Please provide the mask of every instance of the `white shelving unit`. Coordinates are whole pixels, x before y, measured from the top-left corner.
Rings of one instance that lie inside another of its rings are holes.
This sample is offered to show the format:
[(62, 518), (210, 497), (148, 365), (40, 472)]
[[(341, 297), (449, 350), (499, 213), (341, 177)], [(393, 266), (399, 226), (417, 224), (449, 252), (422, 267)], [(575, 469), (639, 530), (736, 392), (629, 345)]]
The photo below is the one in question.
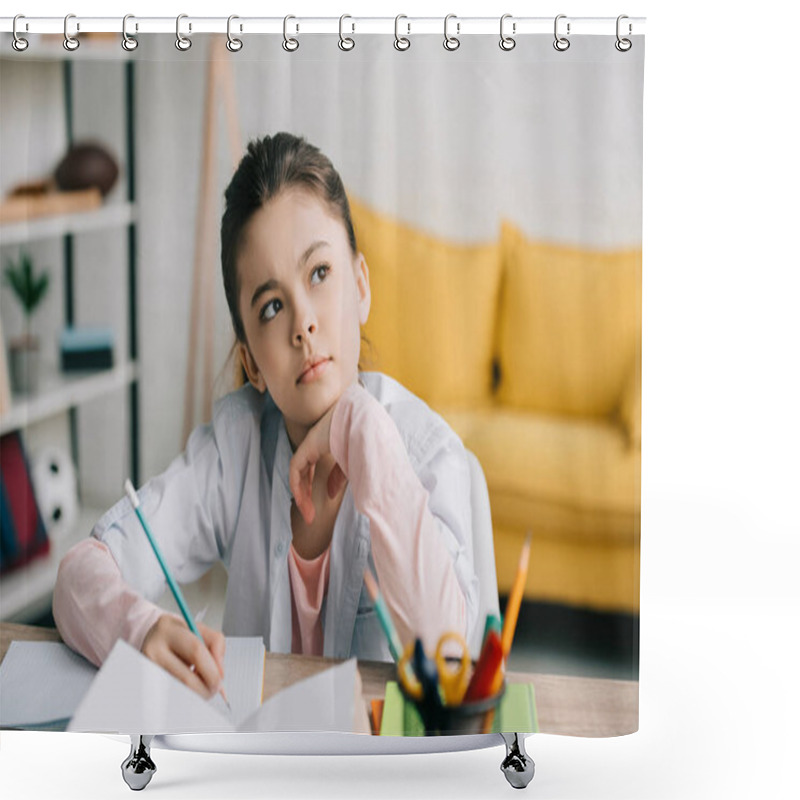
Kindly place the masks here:
[(0, 245), (21, 244), (32, 241), (117, 227), (122, 227), (135, 222), (134, 205), (126, 202), (110, 204), (91, 211), (43, 216), (20, 222), (0, 224)]
[[(139, 370), (137, 361), (135, 293), (130, 290), (135, 286), (136, 258), (135, 234), (136, 214), (133, 167), (134, 152), (133, 121), (134, 74), (132, 61), (125, 59), (126, 98), (127, 201), (109, 203), (91, 211), (43, 216), (20, 222), (0, 224), (0, 248), (56, 238), (65, 240), (98, 231), (112, 231), (128, 237), (128, 281), (122, 288), (128, 290), (130, 319), (127, 345), (114, 368), (81, 372), (61, 372), (56, 365), (42, 364), (38, 391), (28, 396), (13, 396), (11, 406), (0, 418), (0, 435), (27, 428), (59, 415), (70, 414), (70, 435), (74, 446), (79, 409), (94, 400), (122, 393), (130, 402), (131, 476), (136, 484), (138, 467), (138, 390)], [(105, 509), (82, 506), (72, 529), (60, 536), (50, 538), (50, 551), (0, 577), (0, 619), (5, 621), (30, 622), (49, 612), (59, 563), (66, 552), (76, 543), (87, 536)], [(72, 79), (71, 62), (85, 56), (74, 52), (65, 57), (52, 47), (48, 52), (64, 63), (65, 82), (69, 86)], [(66, 92), (67, 118), (71, 116), (71, 88)], [(66, 310), (64, 324), (77, 324)], [(73, 259), (71, 246), (65, 248), (65, 259)], [(9, 54), (1, 57), (20, 58), (8, 47)], [(71, 265), (66, 271), (70, 284), (72, 272)], [(65, 291), (72, 292), (71, 284)]]
[(51, 540), (49, 553), (36, 558), (23, 567), (4, 575), (0, 581), (0, 611), (3, 621), (24, 622), (47, 613), (50, 608), (53, 590), (60, 561), (72, 546), (89, 535), (93, 526), (106, 510), (82, 507), (77, 517), (76, 523), (71, 530), (62, 537)]
[(0, 435), (23, 428), (63, 412), (128, 385), (138, 378), (137, 366), (132, 360), (110, 369), (81, 373), (62, 373), (52, 369), (44, 372), (41, 378), (41, 387), (35, 394), (26, 396), (14, 396), (11, 409), (0, 417)]

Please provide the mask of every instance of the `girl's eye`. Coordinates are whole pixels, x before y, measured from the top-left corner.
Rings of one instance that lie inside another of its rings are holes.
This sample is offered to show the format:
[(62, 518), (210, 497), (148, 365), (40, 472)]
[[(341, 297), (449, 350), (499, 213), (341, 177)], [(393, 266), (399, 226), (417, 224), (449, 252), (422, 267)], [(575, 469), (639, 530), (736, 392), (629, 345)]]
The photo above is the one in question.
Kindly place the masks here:
[(262, 308), (259, 317), (262, 321), (268, 321), (274, 318), (278, 312), (282, 307), (282, 303), (278, 298), (274, 298), (265, 304)]
[(314, 268), (311, 274), (311, 281), (312, 285), (320, 283), (326, 278), (329, 271), (330, 271), (330, 267), (326, 264), (322, 264)]

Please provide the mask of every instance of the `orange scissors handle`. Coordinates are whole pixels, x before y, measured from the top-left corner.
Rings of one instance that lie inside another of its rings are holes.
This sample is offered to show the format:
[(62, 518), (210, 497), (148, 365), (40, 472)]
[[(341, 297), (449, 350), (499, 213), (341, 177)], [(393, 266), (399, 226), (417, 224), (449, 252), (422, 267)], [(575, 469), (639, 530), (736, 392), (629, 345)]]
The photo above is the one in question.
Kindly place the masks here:
[[(439, 641), (435, 656), (436, 665), (438, 670), (440, 685), (444, 694), (445, 703), (449, 706), (457, 705), (461, 703), (466, 692), (469, 681), (471, 666), (470, 654), (464, 637), (459, 633), (451, 631), (442, 635)], [(461, 647), (461, 659), (454, 669), (448, 661), (443, 650), (445, 644), (452, 641)]]

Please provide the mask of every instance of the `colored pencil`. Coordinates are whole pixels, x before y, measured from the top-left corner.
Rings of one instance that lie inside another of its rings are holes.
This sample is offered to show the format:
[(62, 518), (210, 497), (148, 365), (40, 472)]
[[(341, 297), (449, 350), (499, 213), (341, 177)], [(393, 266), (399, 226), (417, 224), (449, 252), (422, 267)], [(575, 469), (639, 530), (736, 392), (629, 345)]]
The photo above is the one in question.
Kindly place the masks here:
[(383, 597), (378, 587), (377, 583), (370, 570), (367, 567), (364, 572), (364, 580), (369, 594), (375, 605), (376, 613), (380, 624), (386, 636), (390, 650), (395, 662), (399, 662), (403, 652), (403, 648), (395, 628), (392, 621), (390, 613)]
[(518, 569), (506, 609), (502, 635), (502, 640), (504, 657), (507, 658), (511, 648), (528, 573), (530, 549), (532, 537), (532, 531), (528, 530), (521, 552)]
[(517, 623), (521, 603), (528, 574), (530, 549), (532, 537), (532, 531), (528, 530), (521, 552), (517, 572), (507, 604), (502, 633), (502, 647), (503, 657), (492, 684), (490, 694), (495, 694), (501, 687), (505, 670), (504, 666), (510, 652)]
[[(191, 615), (187, 604), (177, 583), (172, 576), (157, 542), (152, 534), (141, 509), (140, 501), (130, 480), (126, 478), (125, 485), (125, 490), (165, 576), (170, 589), (189, 628), (200, 640), (205, 646), (205, 642)], [(229, 710), (231, 708), (223, 687), (219, 690)]]

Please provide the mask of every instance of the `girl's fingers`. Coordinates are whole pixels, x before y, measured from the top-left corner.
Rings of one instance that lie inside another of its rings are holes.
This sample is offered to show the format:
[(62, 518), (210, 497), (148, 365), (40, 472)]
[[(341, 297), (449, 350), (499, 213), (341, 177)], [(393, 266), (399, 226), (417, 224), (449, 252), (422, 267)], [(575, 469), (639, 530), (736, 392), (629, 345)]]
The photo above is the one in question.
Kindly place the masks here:
[(338, 463), (334, 465), (334, 466), (329, 475), (327, 488), (329, 498), (334, 499), (345, 484), (347, 480), (347, 478)]
[(205, 644), (187, 628), (177, 630), (179, 635), (172, 637), (169, 643), (171, 651), (184, 662), (187, 666), (194, 665), (195, 673), (204, 684), (211, 695), (216, 694), (221, 684), (221, 673), (214, 658)]
[(297, 506), (305, 521), (309, 524), (313, 521), (315, 514), (312, 495), (313, 478), (315, 470), (315, 462), (301, 461), (298, 456), (303, 458), (305, 454), (299, 448), (293, 459), (298, 459), (298, 463), (290, 467), (290, 487)]
[(215, 660), (221, 676), (224, 680), (224, 658), (226, 642), (224, 634), (203, 624), (198, 623), (198, 628), (203, 636), (205, 643)]
[(185, 662), (177, 655), (167, 647), (158, 652), (157, 662), (165, 669), (188, 687), (196, 692), (205, 699), (210, 699), (215, 694), (203, 681), (198, 674), (196, 670), (192, 670), (190, 665)]

